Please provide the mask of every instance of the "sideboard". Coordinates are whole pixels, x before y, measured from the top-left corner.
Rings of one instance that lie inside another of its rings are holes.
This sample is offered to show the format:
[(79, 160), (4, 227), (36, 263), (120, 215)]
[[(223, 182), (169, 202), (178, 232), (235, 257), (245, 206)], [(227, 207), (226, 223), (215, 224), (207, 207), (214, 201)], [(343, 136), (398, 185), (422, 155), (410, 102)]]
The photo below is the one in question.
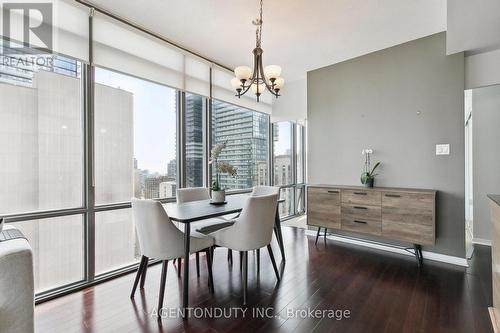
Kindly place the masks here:
[(355, 186), (309, 185), (307, 189), (307, 224), (318, 227), (317, 241), (321, 228), (325, 228), (325, 236), (327, 229), (333, 229), (381, 237), (385, 239), (413, 243), (415, 257), (420, 266), (423, 260), (422, 256), (421, 245), (435, 245), (436, 201), (437, 192), (433, 190), (377, 187), (370, 188)]

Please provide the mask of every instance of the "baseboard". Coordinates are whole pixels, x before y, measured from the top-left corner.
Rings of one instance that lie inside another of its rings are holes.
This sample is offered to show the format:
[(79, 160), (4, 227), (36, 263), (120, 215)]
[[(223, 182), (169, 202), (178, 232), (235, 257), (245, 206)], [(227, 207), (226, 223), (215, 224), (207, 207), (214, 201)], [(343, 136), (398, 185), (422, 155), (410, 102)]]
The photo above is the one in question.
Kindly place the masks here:
[[(376, 249), (404, 255), (409, 256), (415, 256), (408, 252), (403, 249), (393, 246), (375, 242), (371, 242), (349, 237), (345, 237), (333, 235), (330, 235), (326, 237), (331, 240), (352, 244)], [(468, 263), (466, 259), (458, 257), (446, 255), (428, 251), (422, 251), (422, 253), (424, 260), (431, 260), (455, 265), (464, 267), (468, 267)], [(307, 230), (306, 234), (310, 236), (316, 236), (317, 231), (311, 230)]]
[(472, 238), (472, 240), (471, 240), (473, 244), (477, 244), (481, 245), (490, 246), (491, 248), (491, 240), (479, 238)]

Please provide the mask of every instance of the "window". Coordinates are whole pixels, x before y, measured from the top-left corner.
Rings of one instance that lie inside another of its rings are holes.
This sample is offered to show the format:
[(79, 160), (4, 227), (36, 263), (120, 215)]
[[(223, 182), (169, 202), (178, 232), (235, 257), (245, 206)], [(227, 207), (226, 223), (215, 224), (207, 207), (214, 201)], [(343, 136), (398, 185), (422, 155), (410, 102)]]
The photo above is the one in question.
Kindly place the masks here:
[(187, 93), (186, 96), (185, 123), (185, 141), (186, 179), (186, 187), (200, 187), (204, 186), (204, 118), (207, 100), (203, 97)]
[(132, 216), (132, 209), (120, 209), (96, 213), (95, 226), (95, 266), (96, 274), (100, 274), (132, 264), (136, 262), (140, 259), (140, 251), (139, 246), (135, 232), (135, 228)]
[(273, 144), (274, 154), (273, 158), (274, 172), (273, 176), (274, 186), (281, 186), (281, 197), (286, 201), (279, 206), (279, 212), (281, 217), (287, 217), (304, 212), (304, 193), (305, 171), (305, 143), (304, 145), (305, 130), (304, 126), (289, 122), (278, 122), (273, 124)]
[(83, 215), (72, 215), (61, 217), (11, 223), (11, 225), (19, 229), (27, 238), (33, 250), (34, 277), (35, 285), (35, 292), (39, 293), (45, 291), (72, 283), (84, 280), (84, 232)]
[(175, 196), (177, 171), (176, 162), (176, 134), (178, 94), (175, 89), (102, 68), (96, 68), (95, 103), (95, 180), (96, 204), (105, 204), (129, 201), (131, 197), (151, 199), (171, 197)]
[(274, 185), (286, 185), (293, 184), (292, 161), (292, 128), (293, 124), (290, 122), (279, 122), (273, 124), (273, 144), (274, 158), (273, 162), (274, 166)]
[[(60, 55), (45, 54), (29, 49), (19, 49), (15, 42), (8, 43), (0, 38), (0, 125), (0, 216), (19, 213), (36, 215), (43, 211), (81, 208), (84, 204), (83, 200), (84, 186), (83, 178), (84, 168), (83, 101), (82, 62)], [(35, 292), (42, 292), (84, 280), (84, 224), (82, 215), (70, 215), (62, 217), (39, 219), (35, 218), (10, 224), (21, 230), (29, 241), (33, 251)]]
[(305, 163), (304, 158), (305, 158), (304, 153), (305, 142), (304, 141), (304, 134), (305, 130), (304, 126), (296, 124), (296, 134), (295, 138), (296, 140), (295, 148), (296, 146), (296, 166), (297, 184), (303, 184), (305, 181), (305, 172), (304, 167)]
[[(254, 111), (223, 102), (215, 100), (213, 102), (212, 117), (213, 144), (227, 142), (227, 147), (220, 156), (220, 160), (230, 163), (237, 168), (237, 176), (233, 178), (231, 176), (223, 174), (220, 178), (220, 182), (222, 187), (228, 190), (245, 189), (251, 188), (256, 185), (262, 185), (267, 184), (268, 172), (268, 140), (269, 116), (265, 114)], [(212, 171), (215, 176), (214, 170)]]
[[(35, 287), (38, 300), (56, 295), (67, 288), (76, 288), (117, 272), (138, 262), (140, 252), (130, 205), (130, 198), (174, 200), (179, 178), (187, 188), (207, 185), (208, 159), (206, 155), (208, 143), (227, 142), (228, 146), (220, 158), (237, 167), (238, 177), (221, 176), (221, 185), (229, 190), (249, 189), (256, 185), (267, 185), (270, 180), (270, 117), (267, 113), (270, 109), (270, 103), (256, 103), (250, 96), (237, 100), (226, 79), (233, 74), (224, 69), (210, 66), (205, 60), (190, 55), (100, 13), (93, 15), (93, 41), (88, 38), (88, 9), (85, 5), (74, 12), (76, 4), (60, 4), (59, 11), (68, 30), (59, 29), (58, 48), (54, 54), (42, 54), (36, 50), (23, 51), (0, 39), (0, 123), (6, 125), (0, 128), (0, 215), (26, 235), (34, 251)], [(284, 166), (282, 183), (287, 183), (294, 167), (289, 164)], [(243, 103), (247, 108), (216, 100), (211, 104), (207, 96), (211, 94), (222, 100)], [(93, 66), (89, 65), (88, 49), (91, 42), (93, 46)], [(183, 124), (182, 149), (178, 149), (180, 136), (176, 129)], [(210, 105), (212, 117), (207, 119)], [(93, 118), (93, 125), (86, 121)]]
[[(10, 49), (0, 44), (0, 119), (0, 145), (0, 214), (21, 213), (43, 210), (82, 207), (83, 201), (83, 130), (81, 62), (59, 56), (45, 55), (37, 56), (36, 63), (27, 62), (34, 56), (27, 54), (10, 54)], [(71, 70), (61, 70), (60, 63), (72, 64)]]

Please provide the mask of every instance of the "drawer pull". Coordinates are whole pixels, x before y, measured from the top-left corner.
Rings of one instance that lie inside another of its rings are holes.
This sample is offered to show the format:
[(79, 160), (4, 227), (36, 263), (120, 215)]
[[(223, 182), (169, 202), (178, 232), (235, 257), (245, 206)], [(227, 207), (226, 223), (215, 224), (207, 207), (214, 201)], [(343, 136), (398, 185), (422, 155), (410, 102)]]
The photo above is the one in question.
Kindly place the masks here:
[(354, 220), (353, 222), (361, 224), (367, 224), (367, 222), (366, 221)]
[(367, 210), (368, 208), (367, 207), (357, 206), (352, 207), (356, 209)]
[(340, 192), (337, 190), (328, 190), (328, 193), (337, 194)]
[(386, 197), (399, 198), (401, 197), (401, 195), (393, 194), (385, 194)]
[(352, 192), (356, 195), (367, 195), (367, 193), (365, 192)]

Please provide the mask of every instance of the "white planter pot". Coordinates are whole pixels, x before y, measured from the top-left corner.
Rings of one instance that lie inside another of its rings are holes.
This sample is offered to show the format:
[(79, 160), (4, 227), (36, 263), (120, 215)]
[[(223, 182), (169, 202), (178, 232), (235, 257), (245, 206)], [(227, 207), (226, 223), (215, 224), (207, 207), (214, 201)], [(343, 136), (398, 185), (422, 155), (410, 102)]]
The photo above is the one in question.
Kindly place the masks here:
[(212, 202), (217, 203), (221, 203), (225, 202), (225, 190), (220, 190), (222, 191), (212, 191)]

